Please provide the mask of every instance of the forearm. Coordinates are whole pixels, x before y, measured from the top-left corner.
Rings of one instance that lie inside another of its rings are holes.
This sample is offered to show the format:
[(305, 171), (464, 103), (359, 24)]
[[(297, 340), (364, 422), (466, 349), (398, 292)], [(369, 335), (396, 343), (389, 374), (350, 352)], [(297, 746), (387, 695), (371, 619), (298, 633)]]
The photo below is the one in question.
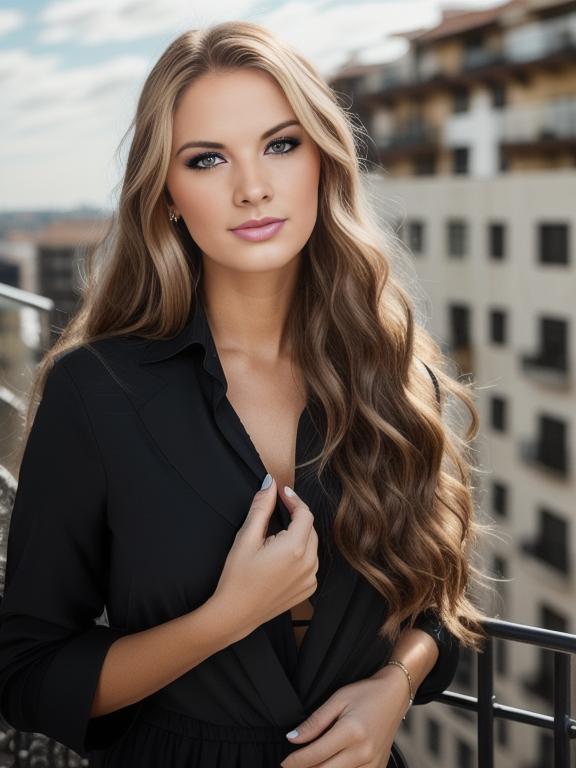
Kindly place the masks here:
[(242, 632), (230, 619), (230, 613), (215, 598), (209, 600), (191, 612), (143, 631), (124, 636), (112, 643), (104, 660), (91, 710), (91, 717), (100, 716), (137, 702), (164, 687), (215, 653), (248, 634), (248, 630)]
[[(400, 661), (408, 670), (411, 678), (414, 695), (422, 682), (433, 668), (438, 658), (439, 650), (435, 640), (428, 634), (422, 630), (415, 628), (405, 628), (401, 633), (392, 651), (390, 658)], [(396, 665), (390, 665), (386, 664), (374, 674), (372, 678), (384, 679), (391, 674), (395, 674), (404, 678), (406, 685), (406, 701), (408, 702), (409, 694), (408, 683), (404, 671)]]

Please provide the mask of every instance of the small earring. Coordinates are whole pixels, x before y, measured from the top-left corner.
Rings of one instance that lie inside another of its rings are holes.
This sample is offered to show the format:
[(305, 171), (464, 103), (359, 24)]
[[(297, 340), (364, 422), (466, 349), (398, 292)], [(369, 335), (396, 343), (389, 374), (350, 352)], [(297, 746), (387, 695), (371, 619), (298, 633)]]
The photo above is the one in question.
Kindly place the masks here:
[(178, 217), (172, 209), (169, 209), (169, 217), (171, 222), (177, 222), (179, 217)]

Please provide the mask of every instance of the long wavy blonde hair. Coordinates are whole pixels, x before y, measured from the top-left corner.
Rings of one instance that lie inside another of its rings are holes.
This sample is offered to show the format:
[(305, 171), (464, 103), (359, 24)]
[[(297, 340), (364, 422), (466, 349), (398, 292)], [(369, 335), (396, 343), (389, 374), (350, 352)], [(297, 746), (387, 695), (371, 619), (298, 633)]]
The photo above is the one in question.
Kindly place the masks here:
[[(169, 220), (166, 207), (172, 202), (165, 184), (171, 154), (173, 114), (184, 91), (202, 74), (248, 67), (269, 73), (280, 86), (299, 120), (321, 152), (317, 223), (303, 251), (301, 277), (288, 320), (296, 358), (310, 391), (322, 406), (326, 429), (319, 474), (329, 462), (343, 490), (333, 524), (334, 541), (342, 554), (388, 601), (389, 613), (379, 632), (395, 641), (405, 619), (410, 624), (420, 611), (433, 607), (449, 631), (466, 646), (480, 648), (486, 633), (481, 623), (485, 616), (473, 600), (469, 588), (484, 575), (471, 561), (480, 530), (490, 528), (477, 520), (472, 496), (470, 446), (479, 429), (479, 417), (469, 385), (448, 374), (449, 363), (429, 332), (416, 321), (414, 303), (391, 271), (391, 255), (397, 245), (380, 224), (361, 180), (362, 160), (355, 143), (363, 130), (311, 63), (264, 27), (251, 22), (233, 21), (183, 33), (167, 47), (146, 78), (133, 120), (119, 145), (133, 131), (117, 209), (98, 248), (87, 258), (80, 307), (38, 365), (32, 383), (23, 436), (23, 448), (47, 377), (55, 359), (71, 349), (106, 337), (133, 334), (152, 340), (177, 334), (186, 322), (200, 273), (199, 251), (181, 219), (175, 227)], [(464, 405), (471, 417), (463, 437), (447, 416), (450, 399)], [(442, 408), (438, 407), (430, 376), (420, 360), (432, 368), (440, 384)]]

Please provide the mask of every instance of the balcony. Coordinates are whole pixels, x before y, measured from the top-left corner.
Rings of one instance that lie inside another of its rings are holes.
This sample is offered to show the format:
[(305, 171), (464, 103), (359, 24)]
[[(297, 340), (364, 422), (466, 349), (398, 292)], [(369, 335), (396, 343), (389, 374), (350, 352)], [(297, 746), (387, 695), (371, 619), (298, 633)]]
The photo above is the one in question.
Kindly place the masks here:
[(482, 47), (476, 47), (474, 48), (466, 49), (463, 54), (462, 61), (462, 68), (466, 72), (483, 67), (493, 66), (499, 64), (503, 64), (506, 60), (505, 54), (501, 51), (497, 51)]
[(533, 539), (525, 539), (520, 542), (520, 548), (523, 553), (540, 561), (553, 569), (560, 575), (564, 577), (569, 576), (571, 572), (567, 546), (568, 542), (563, 542), (563, 547), (553, 547), (540, 537)]
[(355, 91), (358, 98), (380, 104), (389, 105), (399, 96), (417, 97), (436, 91), (440, 88), (448, 89), (459, 86), (514, 79), (523, 83), (534, 70), (545, 68), (554, 71), (558, 67), (573, 64), (576, 60), (576, 33), (568, 29), (555, 29), (538, 34), (530, 34), (507, 41), (501, 50), (476, 47), (463, 51), (459, 69), (455, 71), (443, 71), (439, 66), (429, 67), (424, 71), (417, 68), (401, 69), (393, 63), (383, 66), (382, 71), (368, 75), (362, 83), (358, 83)]
[(413, 121), (399, 126), (387, 136), (379, 137), (375, 140), (380, 161), (384, 163), (399, 159), (434, 153), (440, 148), (440, 132), (437, 126), (419, 121)]
[(573, 57), (576, 52), (576, 27), (574, 23), (574, 13), (562, 15), (545, 21), (541, 21), (539, 25), (520, 25), (513, 28), (507, 33), (504, 42), (504, 53), (509, 60), (518, 62), (527, 61), (535, 61), (544, 62), (548, 59), (556, 59), (561, 56), (566, 55)]
[(551, 449), (542, 439), (521, 439), (519, 446), (520, 456), (528, 466), (549, 472), (554, 476), (561, 479), (566, 479), (569, 474), (569, 463), (566, 450), (556, 445)]
[(498, 136), (502, 149), (509, 152), (521, 153), (549, 151), (557, 151), (576, 148), (576, 97), (564, 97), (552, 100), (531, 103), (504, 109), (499, 116)]
[(524, 373), (537, 383), (548, 388), (561, 391), (569, 388), (571, 382), (571, 378), (567, 361), (565, 355), (561, 355), (553, 356), (539, 352), (535, 354), (523, 354), (520, 359), (521, 367)]
[[(570, 758), (571, 740), (576, 738), (576, 721), (571, 716), (571, 693), (570, 688), (572, 655), (576, 653), (576, 635), (494, 619), (488, 619), (483, 623), (489, 637), (482, 653), (476, 653), (478, 692), (477, 698), (448, 690), (441, 694), (436, 700), (454, 707), (459, 707), (477, 714), (477, 768), (495, 768), (494, 755), (494, 720), (499, 719), (516, 722), (539, 728), (552, 737), (553, 754), (542, 756), (553, 761), (554, 768), (571, 768)], [(525, 643), (553, 652), (553, 675), (552, 680), (553, 716), (547, 715), (498, 703), (494, 694), (494, 639)], [(539, 768), (539, 764), (535, 763), (522, 768)]]

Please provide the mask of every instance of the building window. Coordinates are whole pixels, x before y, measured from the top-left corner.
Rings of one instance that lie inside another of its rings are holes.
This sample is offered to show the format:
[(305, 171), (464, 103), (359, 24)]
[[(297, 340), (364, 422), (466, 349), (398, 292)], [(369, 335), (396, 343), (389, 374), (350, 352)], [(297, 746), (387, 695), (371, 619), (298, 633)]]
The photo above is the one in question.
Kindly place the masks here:
[(467, 225), (466, 221), (459, 219), (452, 219), (447, 222), (447, 248), (449, 256), (461, 257), (466, 255), (468, 246), (467, 241)]
[(536, 768), (553, 768), (553, 764), (554, 744), (553, 735), (545, 731), (538, 732), (538, 759), (535, 764)]
[(475, 658), (470, 648), (462, 647), (460, 651), (460, 655), (454, 680), (455, 683), (467, 690), (472, 690), (474, 683), (474, 676)]
[(564, 574), (568, 574), (570, 567), (569, 559), (570, 533), (569, 521), (561, 516), (546, 508), (539, 508), (539, 528), (535, 538), (523, 543), (523, 551), (541, 560)]
[(497, 555), (494, 555), (493, 560), (493, 575), (496, 580), (494, 584), (500, 598), (501, 605), (498, 609), (498, 611), (505, 614), (507, 613), (508, 597), (508, 589), (507, 585), (508, 573), (508, 565), (505, 559)]
[(569, 367), (569, 326), (567, 320), (551, 317), (541, 317), (539, 323), (539, 344), (536, 352), (522, 355), (521, 360), (523, 368), (528, 371), (535, 369), (548, 369), (556, 373), (567, 374)]
[(419, 254), (423, 252), (425, 248), (424, 238), (425, 232), (424, 221), (412, 219), (408, 223), (407, 235), (408, 237), (408, 245), (411, 251)]
[(497, 742), (499, 746), (507, 747), (509, 743), (509, 734), (508, 723), (505, 719), (497, 718), (495, 719), (496, 735)]
[(430, 753), (435, 756), (440, 757), (441, 755), (441, 728), (439, 723), (435, 720), (431, 718), (427, 718), (427, 746)]
[(569, 264), (569, 233), (568, 224), (564, 223), (541, 223), (539, 226), (539, 238), (538, 242), (539, 252), (539, 262), (547, 264)]
[(449, 307), (449, 316), (450, 338), (451, 346), (453, 350), (457, 350), (470, 347), (471, 343), (471, 316), (470, 309), (467, 305), (457, 304), (451, 304)]
[(457, 739), (457, 752), (456, 765), (460, 768), (473, 768), (476, 764), (472, 748), (467, 743), (460, 739)]
[(541, 360), (546, 363), (547, 367), (551, 367), (559, 369), (566, 372), (568, 368), (568, 323), (564, 320), (548, 317), (541, 317), (540, 322), (541, 352)]
[(507, 566), (507, 562), (504, 558), (499, 555), (493, 555), (493, 568), (496, 578), (507, 578), (508, 567)]
[(488, 224), (488, 252), (490, 259), (501, 260), (505, 258), (505, 235), (506, 233), (505, 224), (501, 222), (492, 222)]
[(503, 108), (506, 104), (506, 86), (504, 82), (500, 82), (492, 85), (491, 89), (491, 93), (492, 107), (496, 109)]
[(469, 111), (469, 92), (467, 87), (457, 87), (453, 92), (452, 105), (453, 113), (461, 113)]
[(502, 432), (506, 432), (508, 428), (507, 402), (505, 398), (498, 396), (492, 396), (490, 399), (490, 423), (493, 429)]
[(497, 674), (504, 676), (507, 674), (508, 668), (508, 645), (506, 641), (501, 638), (495, 638), (495, 666)]
[(436, 171), (436, 157), (433, 155), (423, 155), (416, 158), (414, 166), (414, 175), (421, 176), (434, 175)]
[(506, 327), (507, 313), (503, 310), (499, 310), (495, 309), (490, 311), (489, 320), (490, 320), (489, 337), (491, 342), (495, 344), (505, 344), (507, 340), (507, 325)]
[(501, 517), (507, 516), (508, 512), (508, 488), (504, 483), (498, 482), (492, 482), (492, 510)]
[(569, 521), (547, 509), (540, 509), (540, 539), (541, 545), (539, 549), (539, 554), (547, 562), (565, 573), (569, 571), (569, 563), (568, 548), (571, 540), (569, 526)]
[(544, 415), (539, 417), (539, 422), (538, 461), (546, 466), (564, 473), (567, 472), (568, 467), (567, 454), (567, 425), (563, 420), (553, 417)]
[(452, 149), (453, 167), (453, 174), (460, 174), (464, 175), (469, 173), (469, 156), (470, 152), (468, 147), (456, 147)]

